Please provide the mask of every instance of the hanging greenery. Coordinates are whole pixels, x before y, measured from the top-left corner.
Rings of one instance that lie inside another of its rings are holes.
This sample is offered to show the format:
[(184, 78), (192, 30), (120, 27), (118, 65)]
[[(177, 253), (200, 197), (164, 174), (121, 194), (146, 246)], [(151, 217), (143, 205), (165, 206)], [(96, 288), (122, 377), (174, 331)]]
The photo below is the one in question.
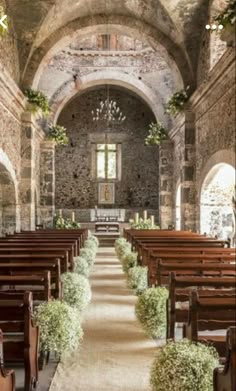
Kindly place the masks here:
[(50, 124), (49, 127), (48, 139), (55, 141), (57, 145), (68, 145), (69, 141), (69, 139), (66, 133), (66, 128), (62, 126), (58, 125), (54, 125)]
[(168, 133), (167, 131), (160, 123), (156, 122), (157, 123), (152, 122), (149, 126), (149, 133), (147, 137), (145, 139), (145, 145), (160, 145), (162, 141), (167, 139), (168, 137)]
[(5, 11), (3, 7), (1, 5), (0, 8), (0, 19), (2, 22), (0, 25), (0, 37), (5, 35), (8, 31), (9, 27), (8, 16), (7, 16)]
[(214, 21), (226, 28), (230, 27), (235, 24), (236, 18), (236, 0), (230, 0), (227, 5), (225, 9), (217, 16), (214, 19)]
[(40, 109), (46, 116), (50, 111), (48, 99), (41, 91), (37, 91), (30, 88), (25, 91), (25, 95), (29, 104), (29, 108), (28, 106), (29, 111), (33, 113), (37, 113)]
[(64, 218), (61, 216), (55, 216), (54, 219), (54, 227), (57, 229), (75, 229), (80, 228), (80, 223), (72, 220), (68, 218)]
[(176, 92), (173, 95), (169, 100), (165, 106), (165, 112), (175, 117), (180, 112), (184, 110), (185, 104), (189, 99), (190, 96), (189, 93), (190, 86), (187, 86), (186, 88)]

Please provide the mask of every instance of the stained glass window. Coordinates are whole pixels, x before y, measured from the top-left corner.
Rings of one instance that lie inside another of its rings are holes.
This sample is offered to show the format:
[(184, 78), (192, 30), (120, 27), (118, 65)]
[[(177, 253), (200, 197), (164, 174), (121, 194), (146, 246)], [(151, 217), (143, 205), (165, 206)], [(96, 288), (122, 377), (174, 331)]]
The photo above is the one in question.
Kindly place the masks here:
[(97, 149), (96, 153), (97, 159), (97, 178), (100, 179), (116, 179), (117, 177), (117, 149), (116, 144), (97, 144)]

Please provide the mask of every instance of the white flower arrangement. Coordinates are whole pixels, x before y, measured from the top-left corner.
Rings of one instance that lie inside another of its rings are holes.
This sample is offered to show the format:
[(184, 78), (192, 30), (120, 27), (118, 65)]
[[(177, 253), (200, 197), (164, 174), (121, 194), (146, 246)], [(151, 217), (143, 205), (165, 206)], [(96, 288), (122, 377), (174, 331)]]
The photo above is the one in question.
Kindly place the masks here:
[(68, 304), (73, 307), (82, 312), (91, 300), (91, 290), (89, 282), (87, 278), (82, 275), (75, 273), (68, 272), (62, 274), (61, 278), (63, 285), (63, 300)]
[(79, 257), (74, 257), (74, 262), (75, 266), (74, 271), (75, 273), (80, 274), (87, 278), (89, 277), (89, 275), (90, 269), (88, 264), (85, 258), (78, 256)]
[(53, 300), (48, 302), (44, 302), (35, 308), (34, 317), (35, 324), (39, 326), (40, 334), (40, 349), (45, 352), (52, 351), (65, 355), (66, 354), (77, 349), (83, 337), (83, 331), (81, 327), (79, 315), (77, 311), (64, 302), (57, 300)]
[(96, 256), (97, 250), (97, 246), (95, 242), (93, 240), (87, 239), (84, 243), (84, 248), (92, 250)]
[(88, 240), (94, 241), (98, 249), (99, 245), (99, 241), (97, 237), (93, 235), (92, 234), (89, 230), (88, 236)]
[(152, 337), (159, 338), (164, 337), (166, 334), (167, 321), (166, 316), (166, 303), (169, 294), (167, 289), (164, 287), (159, 287), (155, 288), (149, 288), (144, 291), (139, 297), (135, 307), (135, 313), (138, 320), (147, 334)]
[(125, 253), (127, 253), (131, 252), (131, 245), (127, 240), (123, 238), (118, 238), (115, 243), (115, 247), (116, 253), (120, 261), (122, 261), (122, 257), (123, 257)]
[(141, 294), (144, 291), (148, 288), (148, 271), (147, 267), (136, 266), (129, 269), (128, 274), (128, 287), (134, 290), (137, 295)]
[(127, 254), (126, 252), (122, 258), (122, 265), (123, 271), (127, 274), (129, 269), (135, 266), (137, 266), (137, 256), (138, 254), (134, 252), (128, 252)]
[(90, 267), (93, 265), (95, 258), (96, 254), (95, 254), (93, 249), (86, 247), (88, 248), (84, 248), (80, 250), (80, 254), (79, 255), (85, 259), (86, 259), (87, 262)]
[(152, 391), (165, 391), (169, 390), (178, 391), (213, 391), (213, 369), (219, 365), (218, 355), (214, 347), (210, 347), (200, 343), (193, 343), (190, 341), (185, 339), (178, 342), (168, 341), (167, 344), (159, 349), (151, 370), (151, 375), (150, 380)]

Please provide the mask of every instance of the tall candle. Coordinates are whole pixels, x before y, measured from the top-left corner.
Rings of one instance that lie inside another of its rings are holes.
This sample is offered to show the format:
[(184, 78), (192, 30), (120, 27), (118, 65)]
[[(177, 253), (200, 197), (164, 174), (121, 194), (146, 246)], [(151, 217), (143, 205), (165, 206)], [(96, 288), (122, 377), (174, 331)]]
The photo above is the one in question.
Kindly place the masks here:
[(72, 222), (75, 222), (75, 212), (72, 212)]
[(150, 216), (151, 222), (151, 227), (154, 227), (155, 223), (155, 219), (154, 215), (152, 215)]
[(148, 211), (144, 210), (143, 215), (143, 219), (146, 220), (147, 220), (147, 212)]
[(135, 213), (134, 215), (134, 219), (135, 223), (138, 223), (139, 221), (139, 213)]
[(62, 209), (59, 209), (59, 216), (62, 217)]

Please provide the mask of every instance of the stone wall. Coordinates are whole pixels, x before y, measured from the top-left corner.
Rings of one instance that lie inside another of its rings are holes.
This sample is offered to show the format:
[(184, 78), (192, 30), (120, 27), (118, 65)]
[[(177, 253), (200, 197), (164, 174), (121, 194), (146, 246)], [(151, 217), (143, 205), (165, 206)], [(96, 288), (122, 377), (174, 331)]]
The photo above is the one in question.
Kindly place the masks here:
[[(102, 87), (86, 93), (73, 100), (63, 111), (58, 122), (67, 128), (70, 141), (69, 147), (56, 147), (56, 207), (63, 209), (88, 209), (98, 205), (98, 182), (94, 177), (92, 166), (91, 146), (97, 143), (104, 143), (107, 124), (97, 122), (92, 120), (91, 110), (98, 108), (100, 99), (106, 99), (107, 93), (106, 88)], [(158, 187), (158, 148), (144, 147), (144, 139), (147, 134), (148, 124), (156, 119), (146, 105), (135, 96), (128, 95), (126, 91), (113, 87), (110, 91), (110, 97), (116, 100), (126, 118), (123, 124), (112, 124), (107, 139), (108, 143), (121, 143), (122, 167), (121, 180), (115, 182), (115, 202), (114, 207), (127, 208), (137, 208), (158, 209), (159, 196)]]

